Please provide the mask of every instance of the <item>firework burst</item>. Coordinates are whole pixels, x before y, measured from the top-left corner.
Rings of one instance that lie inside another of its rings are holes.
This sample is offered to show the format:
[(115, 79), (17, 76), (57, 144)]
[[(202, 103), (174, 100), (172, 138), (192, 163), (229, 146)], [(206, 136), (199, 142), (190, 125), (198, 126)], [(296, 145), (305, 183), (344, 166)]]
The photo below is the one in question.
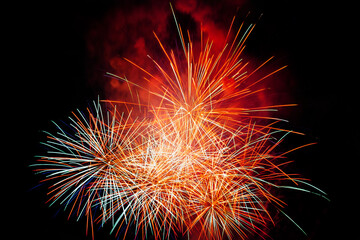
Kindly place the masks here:
[[(149, 233), (156, 239), (168, 239), (172, 236), (192, 236), (195, 232), (199, 239), (231, 239), (235, 236), (245, 239), (250, 234), (258, 234), (265, 237), (268, 223), (274, 223), (270, 208), (281, 209), (285, 204), (276, 194), (277, 189), (288, 188), (311, 192), (298, 186), (304, 184), (323, 196), (323, 192), (307, 183), (297, 175), (288, 174), (282, 169), (289, 163), (285, 158), (286, 153), (279, 153), (276, 149), (290, 131), (274, 127), (281, 119), (255, 114), (294, 104), (247, 107), (245, 99), (262, 91), (258, 84), (285, 67), (278, 68), (253, 81), (253, 77), (273, 56), (251, 71), (247, 70), (247, 63), (242, 58), (246, 40), (255, 26), (242, 24), (233, 39), (229, 41), (233, 20), (223, 48), (220, 52), (214, 52), (211, 41), (201, 42), (201, 49), (196, 53), (189, 32), (186, 40), (173, 12), (181, 43), (182, 54), (176, 55), (173, 50), (168, 51), (155, 33), (155, 38), (163, 52), (166, 64), (162, 65), (149, 56), (156, 71), (146, 69), (127, 59), (129, 63), (145, 74), (144, 80), (152, 85), (151, 89), (114, 74), (107, 73), (111, 77), (126, 83), (132, 96), (137, 96), (135, 101), (117, 101), (107, 100), (102, 105), (98, 102), (85, 114), (79, 111), (72, 116), (67, 130), (56, 124), (58, 131), (55, 135), (48, 133), (48, 141), (43, 143), (49, 150), (46, 156), (40, 157), (36, 171), (46, 175), (45, 180), (54, 182), (49, 189), (49, 202), (58, 202), (69, 209), (69, 215), (85, 216), (93, 234), (93, 225), (110, 222), (113, 231), (126, 237), (130, 227), (135, 230), (135, 235), (146, 239)], [(145, 102), (138, 97), (140, 91), (148, 94), (153, 101)], [(105, 105), (109, 107), (105, 112), (101, 107)], [(118, 108), (126, 110), (119, 113)], [(133, 109), (140, 109), (135, 114)]]

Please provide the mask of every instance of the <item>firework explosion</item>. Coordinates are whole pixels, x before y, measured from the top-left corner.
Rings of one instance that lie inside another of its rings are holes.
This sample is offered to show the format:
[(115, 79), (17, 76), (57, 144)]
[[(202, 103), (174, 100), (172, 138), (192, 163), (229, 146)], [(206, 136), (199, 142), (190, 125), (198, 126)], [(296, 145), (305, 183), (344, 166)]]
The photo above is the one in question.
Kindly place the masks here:
[[(284, 172), (284, 168), (289, 162), (284, 156), (293, 149), (281, 154), (276, 148), (290, 132), (275, 126), (281, 120), (262, 113), (293, 104), (266, 106), (246, 106), (246, 99), (263, 91), (258, 84), (285, 67), (275, 69), (254, 80), (254, 76), (274, 57), (268, 59), (250, 71), (242, 56), (245, 48), (245, 42), (256, 25), (240, 26), (231, 41), (230, 36), (235, 17), (232, 22), (223, 48), (218, 52), (213, 49), (211, 40), (201, 41), (200, 49), (196, 49), (189, 32), (185, 36), (171, 7), (181, 43), (179, 51), (167, 50), (155, 32), (154, 36), (165, 57), (160, 62), (148, 56), (153, 64), (153, 69), (146, 69), (129, 59), (124, 59), (143, 74), (145, 82), (152, 85), (141, 85), (129, 79), (110, 73), (106, 75), (127, 85), (131, 100), (123, 101), (105, 100), (96, 102), (86, 113), (79, 111), (71, 116), (69, 125), (63, 127), (55, 124), (58, 129), (56, 134), (48, 133), (48, 140), (43, 143), (49, 150), (46, 156), (41, 156), (35, 167), (37, 172), (47, 175), (44, 181), (52, 181), (49, 191), (51, 204), (58, 202), (69, 210), (69, 216), (86, 217), (88, 230), (94, 235), (94, 225), (109, 223), (112, 227), (111, 232), (126, 237), (129, 231), (135, 230), (135, 235), (144, 239), (151, 235), (156, 239), (168, 239), (172, 237), (195, 236), (199, 239), (231, 239), (236, 236), (245, 239), (250, 235), (256, 234), (265, 237), (269, 222), (274, 224), (272, 208), (280, 212), (285, 203), (276, 194), (278, 189), (287, 188), (309, 192), (324, 196), (322, 191), (314, 187), (297, 175)], [(149, 97), (147, 101), (139, 97), (139, 92), (146, 92)], [(310, 190), (299, 185), (307, 186)]]

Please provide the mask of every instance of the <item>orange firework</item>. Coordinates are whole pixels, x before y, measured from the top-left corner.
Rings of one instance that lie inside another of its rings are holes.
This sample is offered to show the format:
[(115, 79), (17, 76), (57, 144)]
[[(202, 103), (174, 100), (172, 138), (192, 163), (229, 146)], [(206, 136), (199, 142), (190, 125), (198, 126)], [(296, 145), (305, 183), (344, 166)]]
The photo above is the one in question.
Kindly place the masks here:
[[(86, 216), (89, 225), (93, 230), (93, 224), (111, 222), (112, 230), (126, 237), (129, 229), (135, 229), (135, 235), (146, 238), (150, 232), (156, 239), (168, 239), (172, 236), (194, 236), (199, 239), (246, 238), (250, 234), (258, 234), (264, 237), (269, 223), (274, 223), (269, 206), (280, 210), (286, 204), (275, 194), (277, 189), (288, 188), (311, 192), (298, 186), (304, 184), (311, 187), (321, 195), (325, 194), (296, 175), (287, 174), (283, 169), (288, 163), (285, 159), (286, 153), (277, 153), (277, 147), (290, 131), (274, 127), (280, 119), (256, 113), (294, 104), (266, 106), (246, 106), (246, 98), (264, 90), (258, 87), (260, 82), (284, 68), (280, 67), (254, 80), (253, 76), (274, 57), (267, 60), (251, 71), (242, 57), (246, 40), (256, 25), (251, 25), (245, 28), (243, 23), (230, 43), (228, 42), (235, 17), (232, 22), (223, 49), (219, 52), (214, 52), (211, 41), (201, 42), (200, 51), (196, 52), (187, 32), (188, 43), (173, 13), (181, 42), (183, 55), (176, 55), (173, 50), (168, 51), (154, 32), (167, 64), (162, 65), (150, 57), (157, 72), (143, 67), (130, 60), (125, 59), (146, 75), (143, 79), (152, 84), (150, 88), (114, 74), (107, 74), (127, 84), (131, 95), (137, 101), (106, 101), (114, 106), (104, 114), (99, 103), (95, 104), (94, 113), (88, 109), (88, 115), (78, 112), (71, 121), (71, 135), (59, 127), (60, 132), (55, 135), (49, 134), (49, 140), (44, 144), (50, 148), (48, 155), (40, 158), (37, 171), (48, 175), (46, 180), (56, 181), (49, 192), (52, 202), (59, 201), (71, 210), (69, 215)], [(152, 100), (146, 101), (138, 96), (139, 91), (148, 93)], [(117, 111), (118, 107), (125, 110), (122, 114)], [(134, 109), (140, 110), (134, 114)]]

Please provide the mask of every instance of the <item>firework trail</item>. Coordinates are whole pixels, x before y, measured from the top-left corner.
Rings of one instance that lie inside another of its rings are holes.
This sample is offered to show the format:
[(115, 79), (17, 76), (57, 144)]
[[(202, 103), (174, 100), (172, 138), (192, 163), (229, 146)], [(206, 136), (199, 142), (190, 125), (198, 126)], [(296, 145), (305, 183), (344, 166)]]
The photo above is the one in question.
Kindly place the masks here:
[[(149, 56), (156, 71), (144, 68), (129, 59), (127, 61), (145, 75), (144, 80), (152, 84), (151, 89), (123, 77), (108, 73), (109, 77), (115, 78), (127, 84), (130, 94), (135, 101), (118, 101), (106, 100), (102, 103), (98, 102), (85, 114), (79, 111), (72, 116), (66, 129), (55, 124), (58, 129), (56, 134), (47, 133), (48, 139), (44, 144), (48, 149), (47, 156), (40, 156), (39, 162), (35, 165), (37, 173), (46, 175), (45, 181), (53, 182), (49, 190), (51, 204), (58, 202), (69, 210), (69, 216), (87, 217), (87, 233), (90, 229), (94, 237), (94, 224), (103, 225), (108, 222), (112, 227), (111, 231), (126, 237), (130, 229), (135, 229), (135, 236), (145, 239), (150, 234), (156, 239), (197, 235), (198, 239), (246, 238), (254, 233), (266, 238), (266, 227), (273, 222), (271, 207), (280, 210), (285, 204), (276, 194), (278, 189), (287, 188), (309, 192), (325, 197), (325, 193), (309, 184), (296, 174), (288, 174), (283, 170), (289, 162), (284, 156), (289, 152), (279, 153), (277, 147), (291, 131), (274, 127), (282, 119), (256, 114), (294, 104), (248, 107), (237, 104), (262, 91), (258, 84), (285, 67), (272, 71), (255, 80), (252, 79), (273, 56), (251, 71), (247, 71), (247, 63), (242, 58), (246, 40), (256, 25), (242, 24), (230, 42), (230, 34), (235, 18), (232, 22), (222, 50), (215, 53), (209, 40), (204, 44), (202, 38), (200, 50), (195, 49), (188, 31), (187, 41), (171, 7), (180, 39), (182, 54), (177, 54), (172, 50), (168, 51), (156, 34), (154, 36), (163, 52), (166, 64), (161, 64)], [(147, 93), (152, 101), (145, 102), (138, 97), (140, 91)], [(299, 186), (308, 186), (311, 191)], [(105, 111), (101, 106), (107, 106)]]

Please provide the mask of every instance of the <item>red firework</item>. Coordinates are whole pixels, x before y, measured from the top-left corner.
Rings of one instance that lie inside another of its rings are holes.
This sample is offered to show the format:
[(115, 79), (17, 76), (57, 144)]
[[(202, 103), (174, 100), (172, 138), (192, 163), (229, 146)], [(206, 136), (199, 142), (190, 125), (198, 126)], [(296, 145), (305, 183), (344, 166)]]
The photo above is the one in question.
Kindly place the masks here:
[[(230, 41), (234, 18), (224, 41), (224, 46), (218, 50), (208, 38), (205, 42), (201, 36), (200, 44), (193, 44), (189, 31), (185, 36), (171, 7), (180, 40), (180, 50), (168, 50), (155, 32), (154, 36), (165, 58), (158, 60), (148, 56), (153, 65), (144, 67), (129, 59), (124, 59), (143, 74), (144, 84), (111, 73), (107, 75), (121, 82), (128, 90), (129, 99), (125, 101), (104, 100), (112, 106), (107, 112), (102, 111), (100, 103), (95, 104), (94, 110), (89, 110), (87, 115), (80, 113), (71, 118), (71, 135), (62, 129), (55, 135), (49, 134), (47, 145), (51, 150), (36, 164), (38, 172), (47, 173), (47, 180), (55, 181), (49, 192), (52, 196), (48, 201), (59, 202), (70, 209), (70, 215), (75, 212), (79, 216), (86, 216), (92, 230), (95, 223), (102, 224), (110, 222), (113, 231), (123, 234), (125, 239), (130, 228), (135, 229), (135, 234), (145, 238), (150, 234), (157, 239), (165, 239), (171, 236), (195, 236), (199, 239), (246, 238), (251, 234), (267, 235), (265, 230), (270, 223), (274, 223), (270, 207), (280, 209), (286, 204), (276, 195), (277, 189), (288, 188), (311, 192), (298, 186), (305, 184), (313, 188), (320, 196), (325, 194), (296, 175), (288, 174), (283, 170), (288, 163), (285, 156), (289, 152), (277, 153), (277, 147), (290, 132), (275, 126), (281, 119), (259, 114), (292, 104), (248, 106), (247, 99), (264, 91), (259, 83), (286, 67), (281, 67), (255, 78), (273, 56), (249, 71), (249, 62), (243, 60), (245, 42), (256, 25), (245, 26), (243, 22)], [(124, 110), (120, 114), (118, 108)]]

